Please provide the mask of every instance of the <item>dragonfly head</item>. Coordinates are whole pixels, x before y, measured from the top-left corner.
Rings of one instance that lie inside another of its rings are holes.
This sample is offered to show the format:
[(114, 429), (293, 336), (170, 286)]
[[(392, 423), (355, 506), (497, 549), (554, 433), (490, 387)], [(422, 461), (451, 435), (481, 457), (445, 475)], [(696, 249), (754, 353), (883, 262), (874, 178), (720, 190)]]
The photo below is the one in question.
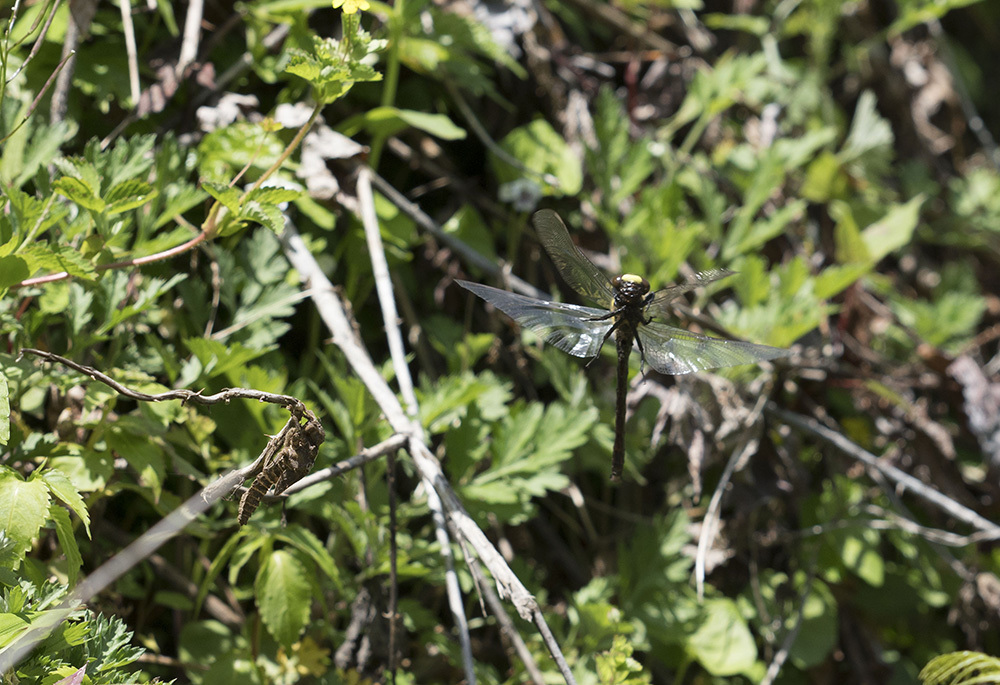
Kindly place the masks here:
[(627, 304), (640, 302), (650, 290), (649, 282), (643, 277), (633, 274), (623, 274), (614, 278), (613, 283), (616, 293), (615, 302), (617, 308)]

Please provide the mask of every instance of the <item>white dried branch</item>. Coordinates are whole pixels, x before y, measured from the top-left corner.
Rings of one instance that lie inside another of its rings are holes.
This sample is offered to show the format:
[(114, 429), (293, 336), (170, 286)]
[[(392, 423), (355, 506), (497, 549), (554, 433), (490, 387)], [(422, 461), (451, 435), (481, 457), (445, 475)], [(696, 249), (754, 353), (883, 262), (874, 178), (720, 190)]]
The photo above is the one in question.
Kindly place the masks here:
[(333, 341), (341, 350), (350, 366), (366, 386), (394, 430), (408, 436), (413, 462), (421, 476), (435, 489), (443, 504), (446, 518), (462, 536), (490, 572), (497, 584), (500, 595), (510, 599), (521, 617), (534, 622), (538, 627), (566, 682), (576, 684), (557, 643), (551, 635), (534, 598), (467, 512), (441, 471), (439, 464), (425, 444), (421, 427), (409, 418), (365, 350), (356, 339), (343, 307), (331, 284), (289, 220), (282, 238), (286, 256), (299, 273), (306, 286), (314, 291), (313, 298), (321, 317), (331, 332)]
[[(366, 167), (361, 167), (357, 180), (357, 195), (360, 213), (365, 232), (377, 292), (382, 311), (386, 335), (397, 382), (406, 407), (406, 412), (412, 421), (419, 416), (419, 408), (405, 353), (388, 265), (381, 237), (370, 179), (371, 171)], [(473, 685), (477, 682), (471, 648), (471, 641), (459, 584), (451, 551), (451, 544), (446, 527), (443, 506), (432, 485), (422, 480), (427, 486), (427, 498), (435, 528), (435, 532), (445, 564), (445, 577), (448, 601), (458, 632), (463, 658), (466, 683)]]

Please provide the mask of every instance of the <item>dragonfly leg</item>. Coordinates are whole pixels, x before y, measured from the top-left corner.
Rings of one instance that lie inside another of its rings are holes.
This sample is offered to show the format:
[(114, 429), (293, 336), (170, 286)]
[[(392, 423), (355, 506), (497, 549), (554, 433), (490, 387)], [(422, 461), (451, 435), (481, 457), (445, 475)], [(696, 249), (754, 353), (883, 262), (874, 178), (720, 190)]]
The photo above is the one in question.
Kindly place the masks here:
[[(645, 358), (645, 353), (642, 341), (640, 337), (637, 334), (635, 337), (635, 341), (639, 349), (640, 355), (640, 375), (644, 374)], [(651, 318), (644, 323), (648, 324)]]
[[(602, 349), (604, 345), (610, 337), (625, 319), (617, 319), (604, 336), (598, 350)], [(589, 366), (593, 361), (597, 359), (599, 355), (595, 355), (585, 364), (585, 368)], [(588, 320), (602, 320), (610, 318), (610, 314), (609, 316), (600, 317), (596, 317)]]

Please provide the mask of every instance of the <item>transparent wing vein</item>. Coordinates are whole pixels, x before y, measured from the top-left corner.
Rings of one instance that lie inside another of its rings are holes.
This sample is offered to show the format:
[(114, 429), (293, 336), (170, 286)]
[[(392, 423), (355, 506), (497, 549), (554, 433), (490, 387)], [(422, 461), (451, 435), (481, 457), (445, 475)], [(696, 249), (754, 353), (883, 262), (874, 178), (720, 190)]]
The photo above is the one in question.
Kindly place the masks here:
[(788, 350), (745, 342), (708, 337), (657, 322), (637, 326), (637, 334), (642, 344), (646, 360), (653, 368), (662, 373), (676, 375), (690, 373), (701, 370), (749, 364), (783, 357), (789, 354)]
[(612, 320), (594, 321), (588, 319), (608, 314), (603, 310), (581, 306), (547, 301), (523, 296), (480, 284), (457, 280), (458, 284), (498, 308), (524, 327), (536, 333), (548, 343), (571, 355), (579, 357), (594, 357), (599, 353), (605, 336), (613, 324)]

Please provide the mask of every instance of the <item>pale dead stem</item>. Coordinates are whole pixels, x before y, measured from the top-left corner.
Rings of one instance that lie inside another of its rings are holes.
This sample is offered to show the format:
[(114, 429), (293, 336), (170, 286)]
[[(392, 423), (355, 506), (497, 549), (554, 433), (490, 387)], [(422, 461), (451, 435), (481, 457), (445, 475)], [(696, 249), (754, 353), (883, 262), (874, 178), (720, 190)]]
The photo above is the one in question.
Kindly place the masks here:
[[(313, 291), (313, 298), (321, 317), (332, 334), (332, 341), (340, 348), (348, 363), (379, 405), (387, 421), (397, 434), (407, 436), (410, 455), (428, 492), (433, 491), (441, 501), (440, 512), (447, 524), (474, 553), (490, 572), (502, 597), (509, 598), (522, 619), (534, 622), (567, 683), (575, 684), (575, 680), (557, 642), (549, 629), (537, 602), (482, 531), (471, 518), (445, 477), (438, 462), (426, 444), (422, 427), (412, 418), (417, 412), (416, 399), (412, 395), (412, 382), (402, 354), (402, 346), (395, 310), (391, 288), (379, 240), (372, 236), (379, 231), (371, 204), (370, 171), (363, 169), (359, 175), (359, 207), (370, 243), (378, 249), (372, 250), (376, 278), (383, 281), (379, 289), (390, 347), (397, 348), (393, 356), (396, 374), (408, 406), (406, 412), (355, 336), (343, 307), (332, 286), (289, 221), (282, 239), (287, 257), (299, 273), (306, 287)], [(460, 597), (450, 598), (451, 607), (459, 626), (464, 620), (464, 612), (460, 613)], [(517, 644), (522, 638), (515, 632), (508, 636)], [(438, 523), (436, 534), (440, 540), (443, 533)], [(537, 673), (537, 668), (529, 663), (528, 670)], [(475, 573), (477, 566), (469, 562), (469, 568)], [(434, 507), (433, 497), (429, 496), (429, 506)], [(527, 656), (527, 650), (518, 652)]]

